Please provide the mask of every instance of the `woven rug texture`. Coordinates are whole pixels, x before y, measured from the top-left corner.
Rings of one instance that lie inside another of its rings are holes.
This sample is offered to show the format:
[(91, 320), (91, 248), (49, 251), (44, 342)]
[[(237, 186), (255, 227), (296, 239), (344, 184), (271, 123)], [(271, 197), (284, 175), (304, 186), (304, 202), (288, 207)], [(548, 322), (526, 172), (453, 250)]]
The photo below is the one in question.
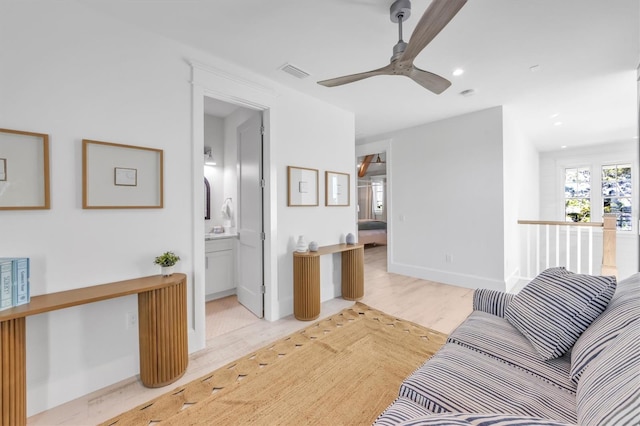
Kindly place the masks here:
[(189, 383), (107, 421), (102, 425), (146, 425), (158, 423), (165, 425), (369, 425), (397, 397), (400, 383), (441, 347), (446, 342), (446, 335), (384, 313), (357, 302), (354, 306), (254, 352)]

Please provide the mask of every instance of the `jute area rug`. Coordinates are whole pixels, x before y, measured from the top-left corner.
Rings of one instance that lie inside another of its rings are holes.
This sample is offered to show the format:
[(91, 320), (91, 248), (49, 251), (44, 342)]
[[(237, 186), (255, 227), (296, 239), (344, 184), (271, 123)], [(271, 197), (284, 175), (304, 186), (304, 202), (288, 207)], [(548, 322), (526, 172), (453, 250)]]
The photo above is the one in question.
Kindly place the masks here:
[(397, 396), (400, 383), (445, 343), (446, 335), (391, 316), (357, 302), (354, 306), (291, 335), (218, 369), (207, 375), (110, 420), (102, 425), (147, 425), (160, 422), (164, 425), (369, 425)]

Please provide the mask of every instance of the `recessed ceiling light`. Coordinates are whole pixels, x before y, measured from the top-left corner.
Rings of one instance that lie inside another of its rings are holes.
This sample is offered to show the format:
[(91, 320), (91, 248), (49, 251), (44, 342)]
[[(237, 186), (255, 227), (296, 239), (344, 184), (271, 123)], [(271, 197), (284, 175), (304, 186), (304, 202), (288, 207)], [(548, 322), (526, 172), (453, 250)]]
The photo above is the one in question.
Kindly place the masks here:
[(461, 92), (460, 91), (460, 95), (467, 97), (475, 95), (475, 90), (473, 89), (468, 89)]
[(541, 70), (541, 69), (540, 65), (534, 65), (529, 68), (531, 72), (537, 72)]
[(552, 119), (557, 117), (560, 115), (557, 113), (553, 114), (548, 117)]
[(561, 121), (557, 121), (553, 123), (555, 127), (556, 126), (561, 126), (563, 123)]
[(452, 73), (453, 76), (459, 76), (463, 74), (464, 74), (464, 70), (460, 68), (456, 68)]
[(564, 145), (559, 148), (563, 149), (566, 149), (567, 147), (568, 146)]

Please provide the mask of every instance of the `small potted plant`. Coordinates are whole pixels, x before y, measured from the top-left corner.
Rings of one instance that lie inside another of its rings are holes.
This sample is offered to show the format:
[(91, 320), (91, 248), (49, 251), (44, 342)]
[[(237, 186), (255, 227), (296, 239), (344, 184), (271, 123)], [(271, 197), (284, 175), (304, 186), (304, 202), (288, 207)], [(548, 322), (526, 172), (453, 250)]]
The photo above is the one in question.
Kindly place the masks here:
[(161, 266), (162, 270), (162, 276), (168, 276), (172, 275), (175, 265), (181, 258), (169, 250), (161, 255), (155, 258), (154, 263)]

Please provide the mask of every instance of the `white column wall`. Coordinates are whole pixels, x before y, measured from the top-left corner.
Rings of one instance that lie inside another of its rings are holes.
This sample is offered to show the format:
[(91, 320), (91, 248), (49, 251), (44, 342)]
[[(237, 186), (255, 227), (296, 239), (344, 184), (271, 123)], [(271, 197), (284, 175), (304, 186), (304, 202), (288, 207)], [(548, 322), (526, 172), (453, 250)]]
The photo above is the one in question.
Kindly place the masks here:
[(518, 220), (538, 220), (539, 210), (539, 155), (537, 150), (530, 141), (526, 139), (519, 129), (517, 120), (508, 107), (503, 107), (504, 151), (504, 234), (505, 238), (504, 245), (504, 271), (507, 290), (513, 289), (522, 275), (523, 268), (521, 251), (523, 247), (521, 239), (523, 234), (521, 225), (517, 225)]
[(389, 139), (393, 155), (390, 159), (391, 211), (390, 223), (393, 252), (388, 265), (389, 271), (450, 284), (473, 288), (483, 287), (504, 290), (504, 212), (502, 107), (489, 109), (365, 139), (358, 142), (365, 143)]

